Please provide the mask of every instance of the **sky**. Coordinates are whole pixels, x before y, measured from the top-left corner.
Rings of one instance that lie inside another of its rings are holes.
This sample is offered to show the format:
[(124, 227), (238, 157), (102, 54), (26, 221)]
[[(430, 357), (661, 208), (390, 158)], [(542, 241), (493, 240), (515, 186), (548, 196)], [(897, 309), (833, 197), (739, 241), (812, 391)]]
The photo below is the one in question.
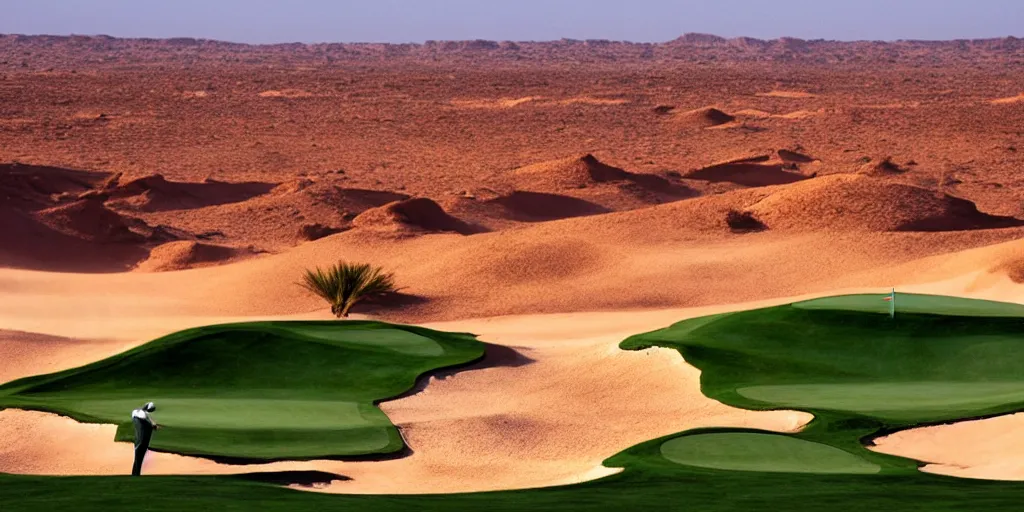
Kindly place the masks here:
[(174, 0), (1, 0), (0, 33), (37, 34), (102, 34), (120, 37), (194, 37), (250, 43), (308, 42), (413, 42), (474, 39), (505, 40), (602, 39), (656, 42), (671, 40), (686, 32), (710, 33), (727, 37), (746, 36), (767, 39), (785, 36), (813, 39), (866, 40), (983, 38), (1011, 36), (1024, 37), (1024, 0)]

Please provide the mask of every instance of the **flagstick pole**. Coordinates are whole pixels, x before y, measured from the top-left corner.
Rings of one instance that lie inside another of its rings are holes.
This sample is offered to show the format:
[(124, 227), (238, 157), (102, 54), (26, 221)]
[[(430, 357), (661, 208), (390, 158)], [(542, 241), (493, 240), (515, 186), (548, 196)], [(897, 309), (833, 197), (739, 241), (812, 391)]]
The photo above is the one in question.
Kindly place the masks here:
[(892, 288), (890, 304), (890, 318), (894, 320), (895, 310), (895, 301), (896, 303), (895, 294), (895, 288)]

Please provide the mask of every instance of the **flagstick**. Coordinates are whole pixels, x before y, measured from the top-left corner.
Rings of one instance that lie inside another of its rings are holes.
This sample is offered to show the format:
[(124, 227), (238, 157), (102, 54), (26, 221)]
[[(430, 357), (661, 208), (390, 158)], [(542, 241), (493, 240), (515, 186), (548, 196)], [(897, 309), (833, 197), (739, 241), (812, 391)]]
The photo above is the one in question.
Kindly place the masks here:
[(895, 288), (892, 288), (890, 303), (890, 318), (894, 320), (895, 310)]

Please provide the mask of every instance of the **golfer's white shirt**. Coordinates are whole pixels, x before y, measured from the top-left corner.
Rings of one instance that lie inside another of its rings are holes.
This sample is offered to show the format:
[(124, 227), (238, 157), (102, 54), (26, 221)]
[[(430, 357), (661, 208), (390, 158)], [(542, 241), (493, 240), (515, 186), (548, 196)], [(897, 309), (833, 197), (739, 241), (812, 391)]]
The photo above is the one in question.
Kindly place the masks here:
[(137, 418), (142, 419), (148, 422), (152, 422), (149, 416), (148, 412), (140, 408), (141, 409), (136, 409), (132, 411), (132, 419)]

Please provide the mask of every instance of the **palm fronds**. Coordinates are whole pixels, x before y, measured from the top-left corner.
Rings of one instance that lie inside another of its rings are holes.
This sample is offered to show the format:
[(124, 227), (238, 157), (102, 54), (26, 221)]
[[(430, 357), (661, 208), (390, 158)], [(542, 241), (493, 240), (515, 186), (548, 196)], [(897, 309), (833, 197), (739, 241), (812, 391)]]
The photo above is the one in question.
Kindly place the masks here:
[(313, 270), (306, 270), (300, 285), (330, 303), (332, 312), (337, 318), (348, 317), (350, 309), (359, 301), (364, 298), (391, 292), (396, 290), (393, 274), (384, 272), (380, 267), (375, 267), (368, 264), (354, 264), (340, 262), (326, 269), (317, 268)]

